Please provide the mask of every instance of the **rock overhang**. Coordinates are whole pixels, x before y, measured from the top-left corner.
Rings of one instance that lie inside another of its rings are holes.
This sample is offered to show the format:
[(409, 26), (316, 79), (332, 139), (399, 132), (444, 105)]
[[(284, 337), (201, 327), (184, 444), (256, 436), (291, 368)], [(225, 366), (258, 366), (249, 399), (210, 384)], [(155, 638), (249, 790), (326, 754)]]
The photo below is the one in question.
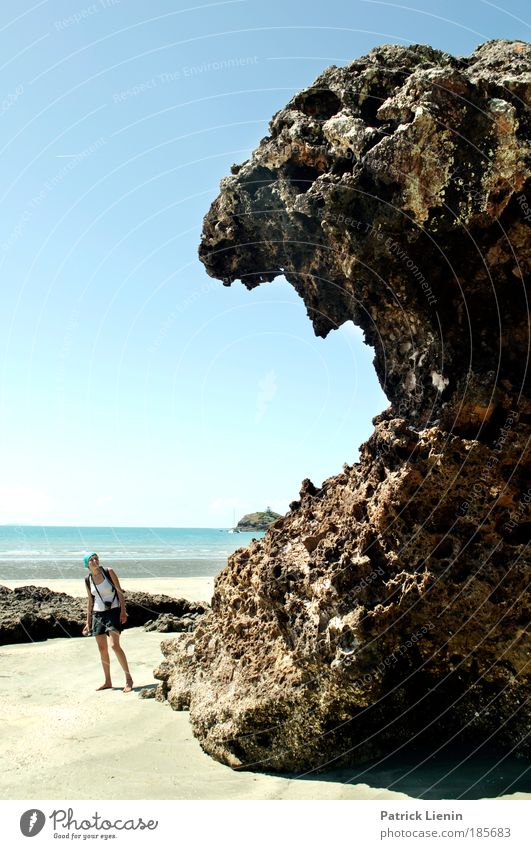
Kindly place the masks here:
[(478, 384), (495, 401), (484, 408), (508, 407), (503, 383), (521, 384), (528, 337), (520, 320), (526, 297), (524, 281), (529, 271), (529, 255), (514, 251), (525, 239), (527, 227), (518, 198), (529, 192), (528, 119), (525, 97), (529, 95), (529, 47), (521, 42), (496, 41), (481, 45), (470, 57), (458, 59), (423, 45), (381, 47), (344, 68), (330, 67), (272, 118), (269, 132), (247, 162), (233, 168), (233, 175), (222, 180), (221, 193), (205, 218), (199, 255), (209, 274), (228, 284), (239, 278), (249, 290), (282, 274), (303, 299), (316, 334), (323, 337), (349, 319), (363, 328), (367, 343), (375, 348), (375, 366), (382, 388), (395, 408), (420, 425), (441, 420), (466, 427), (469, 403)]

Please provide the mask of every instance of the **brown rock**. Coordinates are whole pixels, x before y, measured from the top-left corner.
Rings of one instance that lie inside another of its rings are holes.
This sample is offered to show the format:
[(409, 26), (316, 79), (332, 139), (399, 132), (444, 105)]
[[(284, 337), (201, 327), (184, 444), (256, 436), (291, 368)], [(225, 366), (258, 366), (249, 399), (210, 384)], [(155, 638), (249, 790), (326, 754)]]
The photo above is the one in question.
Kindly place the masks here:
[[(0, 645), (6, 644), (38, 641), (53, 637), (67, 637), (80, 636), (86, 620), (86, 599), (77, 598), (45, 588), (32, 586), (24, 586), (12, 590), (0, 585)], [(129, 592), (125, 589), (128, 618), (126, 627), (137, 627), (143, 625), (155, 616), (172, 616), (177, 621), (181, 622), (185, 619), (187, 627), (196, 620), (192, 618), (202, 615), (210, 608), (206, 602), (192, 602), (185, 599), (175, 599), (165, 595), (154, 595), (138, 592)]]
[(200, 617), (210, 608), (206, 603), (198, 603), (198, 612), (191, 612), (185, 616), (177, 616), (165, 613), (161, 613), (155, 620), (151, 620), (146, 623), (144, 627), (146, 631), (175, 632), (192, 631), (195, 627)]
[(390, 752), (414, 738), (436, 747), (448, 740), (478, 745), (488, 739), (520, 753), (530, 753), (529, 557), (531, 478), (528, 450), (531, 414), (527, 383), (531, 197), (527, 151), (530, 47), (522, 42), (493, 41), (458, 59), (425, 46), (384, 46), (344, 68), (331, 67), (272, 118), (270, 131), (249, 160), (232, 170), (205, 219), (200, 256), (210, 274), (228, 285), (240, 278), (248, 290), (283, 274), (303, 299), (316, 334), (323, 337), (349, 319), (362, 327), (375, 352), (375, 369), (390, 402), (355, 462), (317, 488), (306, 478), (282, 523), (234, 554), (216, 580), (212, 608), (191, 635), (162, 643), (165, 658), (156, 672), (164, 695), (175, 710), (189, 706), (192, 726), (205, 751), (222, 762), (247, 769), (316, 770), (360, 762)]

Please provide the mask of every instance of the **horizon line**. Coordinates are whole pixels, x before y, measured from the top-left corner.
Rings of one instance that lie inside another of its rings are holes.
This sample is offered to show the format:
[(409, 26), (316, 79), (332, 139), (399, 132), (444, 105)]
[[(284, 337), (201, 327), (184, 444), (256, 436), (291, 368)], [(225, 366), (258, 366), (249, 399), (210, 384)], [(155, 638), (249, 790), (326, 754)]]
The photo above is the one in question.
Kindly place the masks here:
[(0, 523), (0, 528), (5, 527), (32, 527), (65, 528), (98, 528), (117, 529), (121, 528), (148, 529), (219, 529), (224, 530), (234, 526), (202, 526), (182, 526), (130, 525), (92, 525), (70, 524), (40, 524), (17, 522), (11, 522), (7, 523)]

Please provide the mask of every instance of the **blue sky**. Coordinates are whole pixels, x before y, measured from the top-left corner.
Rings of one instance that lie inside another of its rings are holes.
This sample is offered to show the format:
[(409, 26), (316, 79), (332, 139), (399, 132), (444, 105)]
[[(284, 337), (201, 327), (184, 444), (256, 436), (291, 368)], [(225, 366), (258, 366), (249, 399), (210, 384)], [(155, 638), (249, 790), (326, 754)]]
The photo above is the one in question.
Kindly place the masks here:
[(1, 70), (0, 337), (0, 442), (1, 448), (0, 523), (169, 526), (225, 526), (242, 513), (269, 506), (284, 513), (307, 475), (317, 484), (356, 459), (358, 446), (372, 432), (371, 418), (387, 405), (372, 368), (372, 353), (351, 324), (322, 339), (315, 338), (302, 301), (282, 279), (248, 292), (239, 281), (228, 288), (208, 277), (196, 256), (202, 220), (232, 162), (244, 161), (265, 134), (270, 117), (329, 64), (343, 65), (379, 44), (424, 42), (463, 56), (487, 38), (529, 38), (527, 4), (414, 0), (409, 3), (333, 0), (315, 5), (302, 0), (238, 0), (215, 3), (111, 0), (26, 2), (3, 0), (0, 15)]

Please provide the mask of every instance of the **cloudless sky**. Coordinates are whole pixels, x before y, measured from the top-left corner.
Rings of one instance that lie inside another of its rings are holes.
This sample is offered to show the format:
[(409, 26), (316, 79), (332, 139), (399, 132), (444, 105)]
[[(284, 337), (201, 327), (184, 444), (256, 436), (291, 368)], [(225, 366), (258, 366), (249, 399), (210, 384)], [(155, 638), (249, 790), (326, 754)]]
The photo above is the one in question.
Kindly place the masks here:
[(249, 292), (238, 280), (229, 288), (208, 277), (197, 257), (202, 220), (232, 162), (244, 161), (266, 133), (270, 117), (330, 64), (343, 65), (383, 43), (425, 43), (464, 56), (487, 38), (529, 38), (528, 3), (511, 0), (496, 4), (479, 0), (411, 0), (405, 4), (359, 0), (233, 0), (208, 4), (187, 0), (78, 0), (2, 0), (0, 11), (1, 176), (0, 225), (1, 302), (0, 307), (0, 523), (168, 526), (227, 526), (245, 512), (267, 507), (285, 513), (306, 475), (318, 484), (358, 458), (358, 446), (372, 432), (371, 418), (387, 405), (372, 366), (373, 353), (350, 322), (324, 339), (315, 338), (302, 301), (283, 278)]

